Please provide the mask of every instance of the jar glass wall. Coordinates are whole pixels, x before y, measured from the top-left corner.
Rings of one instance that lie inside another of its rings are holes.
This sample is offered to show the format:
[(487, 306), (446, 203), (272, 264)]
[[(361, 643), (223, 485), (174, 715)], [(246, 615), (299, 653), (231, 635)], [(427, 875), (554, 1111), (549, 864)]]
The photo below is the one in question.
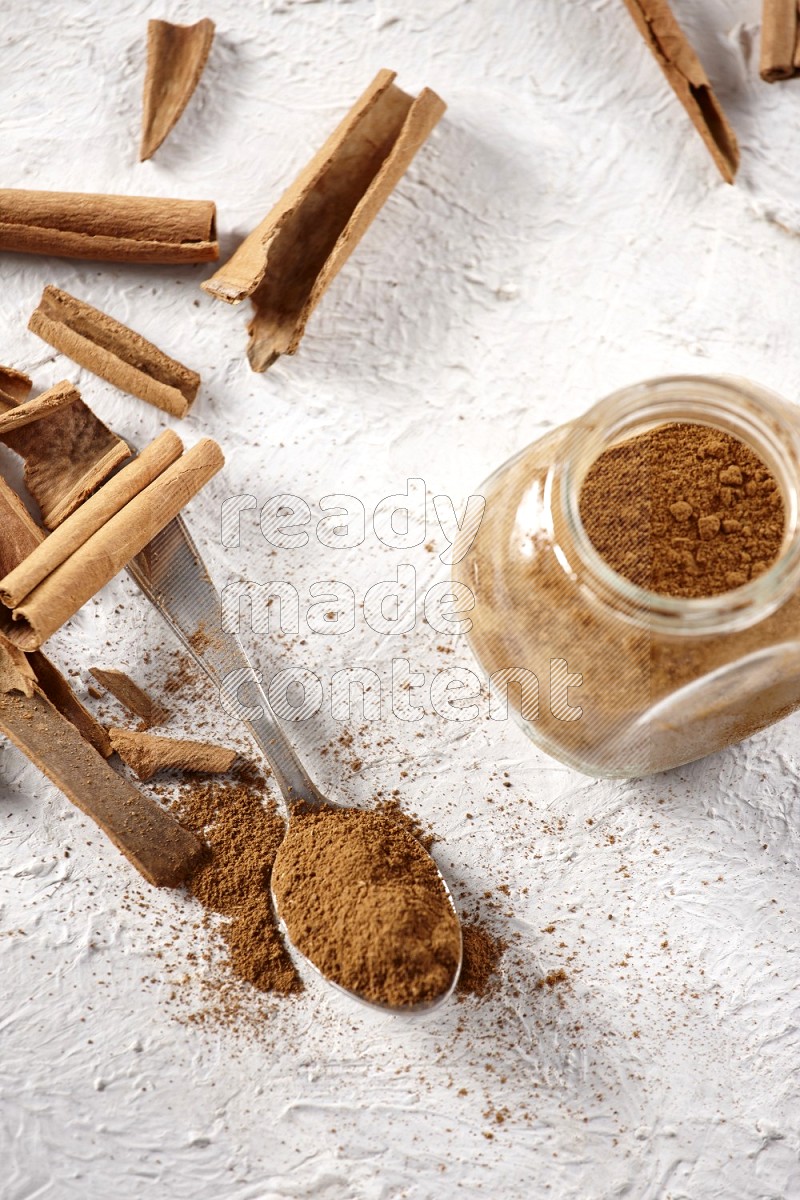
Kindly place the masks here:
[[(475, 599), (468, 638), (497, 695), (507, 693), (510, 707), (532, 739), (551, 755), (591, 775), (636, 776), (668, 769), (740, 741), (800, 707), (800, 413), (781, 399), (743, 380), (677, 377), (645, 382), (606, 398), (580, 419), (545, 436), (504, 465), (484, 484), (485, 512), (475, 539), (457, 548), (454, 578), (469, 587)], [(781, 553), (766, 572), (742, 586), (712, 597), (687, 599), (646, 591), (613, 571), (593, 547), (580, 518), (579, 501), (585, 474), (607, 448), (668, 423), (698, 423), (727, 433), (746, 443), (769, 466), (783, 495), (786, 523)]]

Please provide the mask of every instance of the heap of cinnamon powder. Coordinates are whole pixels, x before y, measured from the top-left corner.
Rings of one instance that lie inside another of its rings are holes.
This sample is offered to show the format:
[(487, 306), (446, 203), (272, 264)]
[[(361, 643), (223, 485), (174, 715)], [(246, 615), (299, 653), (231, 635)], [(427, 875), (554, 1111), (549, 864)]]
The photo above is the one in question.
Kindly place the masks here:
[(784, 502), (778, 483), (764, 461), (742, 441), (722, 431), (697, 424), (669, 423), (606, 450), (588, 471), (580, 496), (580, 515), (591, 542), (613, 569), (642, 588), (671, 596), (693, 598), (713, 596), (746, 584), (769, 568), (780, 554), (785, 528)]
[(294, 814), (285, 839), (277, 853), (271, 881), (280, 914), (295, 945), (329, 979), (375, 1003), (401, 1008), (433, 1000), (449, 989), (458, 966), (461, 944), (459, 924), (433, 861), (407, 829), (383, 812), (326, 808)]

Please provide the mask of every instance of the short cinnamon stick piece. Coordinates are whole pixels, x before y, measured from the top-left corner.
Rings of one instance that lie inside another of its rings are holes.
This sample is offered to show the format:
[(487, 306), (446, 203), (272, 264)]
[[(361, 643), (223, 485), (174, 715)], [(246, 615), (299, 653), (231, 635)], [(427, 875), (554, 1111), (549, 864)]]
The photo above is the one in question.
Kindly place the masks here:
[(0, 578), (0, 600), (10, 608), (14, 607), (99, 530), (132, 499), (159, 476), (168, 466), (179, 458), (183, 451), (183, 444), (173, 431), (165, 430), (136, 457), (89, 498), (40, 544), (34, 545), (25, 556), (19, 558), (13, 569)]
[(726, 182), (733, 183), (739, 163), (739, 149), (736, 137), (716, 97), (706, 74), (696, 54), (675, 18), (666, 0), (624, 0), (635, 23), (674, 91), (686, 110)]
[[(40, 508), (45, 525), (53, 530), (107, 479), (110, 474), (131, 454), (127, 445), (104, 425), (83, 402), (72, 385), (65, 381), (55, 387), (75, 390), (75, 398), (67, 407), (43, 418), (34, 424), (0, 435), (6, 444), (25, 459), (24, 475), (25, 483)], [(3, 393), (0, 397), (0, 412), (6, 412), (14, 406), (13, 398)]]
[(176, 516), (184, 506), (223, 465), (224, 459), (219, 446), (210, 439), (203, 439), (140, 492), (39, 584), (9, 613), (6, 608), (3, 632), (8, 639), (25, 650), (36, 649), (108, 582), (162, 529)]
[(213, 202), (97, 194), (39, 191), (20, 189), (0, 189), (0, 250), (93, 260), (172, 264), (215, 261), (219, 255), (216, 233), (216, 210)]
[(141, 719), (141, 730), (163, 723), (169, 716), (164, 707), (152, 700), (148, 694), (123, 672), (118, 670), (91, 667), (90, 672), (95, 679), (120, 702), (129, 713)]
[(12, 368), (0, 366), (0, 399), (4, 400), (3, 409), (12, 404), (20, 404), (27, 399), (32, 389), (32, 381), (26, 374)]
[(157, 886), (178, 886), (202, 857), (203, 848), (200, 842), (158, 806), (155, 801), (145, 796), (117, 773), (36, 687), (31, 690), (23, 675), (13, 680), (13, 665), (0, 644), (0, 675), (7, 690), (0, 692), (0, 730), (78, 807), (95, 821), (111, 840), (149, 882)]
[(62, 382), (31, 400), (24, 401), (0, 414), (0, 437), (57, 412), (80, 399), (78, 391), (70, 383)]
[(257, 228), (245, 240), (229, 261), (201, 286), (214, 297), (233, 304), (251, 296), (256, 313), (250, 325), (249, 361), (254, 371), (264, 371), (281, 354), (295, 354), (309, 318), (328, 286), (351, 254), (446, 108), (437, 94), (425, 88), (415, 100), (394, 85), (395, 72), (382, 69), (324, 145)]
[(800, 49), (798, 42), (798, 9), (797, 0), (764, 0), (762, 14), (760, 66), (761, 77), (769, 83), (790, 78), (797, 72)]
[(0, 571), (7, 573), (13, 569), (39, 546), (45, 537), (44, 532), (38, 527), (19, 497), (4, 479), (0, 478)]
[(104, 758), (108, 758), (112, 752), (111, 742), (106, 731), (79, 700), (66, 679), (50, 660), (40, 651), (36, 651), (27, 656), (33, 670), (39, 687), (53, 706), (76, 727), (81, 734)]
[(177, 25), (163, 20), (150, 20), (148, 24), (147, 45), (147, 68), (144, 88), (142, 133), (140, 155), (140, 161), (148, 160), (164, 141), (179, 120), (198, 83), (206, 64), (214, 37), (215, 25), (210, 19), (205, 18), (190, 26)]
[(177, 417), (185, 416), (196, 396), (201, 376), (165, 354), (142, 336), (99, 310), (52, 285), (47, 285), (38, 306), (30, 318), (28, 328), (73, 360), (127, 393), (136, 396)]
[(238, 755), (235, 750), (204, 742), (160, 737), (145, 733), (112, 728), (108, 731), (113, 748), (142, 781), (148, 780), (161, 769), (176, 768), (199, 773), (223, 773), (229, 770)]

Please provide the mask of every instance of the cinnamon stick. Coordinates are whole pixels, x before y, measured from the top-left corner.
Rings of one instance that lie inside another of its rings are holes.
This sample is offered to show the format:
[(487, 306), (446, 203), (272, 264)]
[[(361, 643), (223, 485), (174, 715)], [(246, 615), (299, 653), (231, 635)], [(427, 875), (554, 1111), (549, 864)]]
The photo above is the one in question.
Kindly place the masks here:
[(173, 430), (165, 430), (135, 458), (74, 511), (64, 522), (39, 545), (33, 547), (13, 569), (0, 578), (0, 600), (10, 608), (15, 607), (40, 583), (65, 561), (94, 534), (181, 455), (184, 446)]
[(219, 255), (216, 233), (216, 210), (213, 202), (83, 193), (40, 191), (21, 189), (0, 189), (0, 250), (108, 261), (174, 264), (215, 261)]
[(30, 592), (13, 610), (2, 631), (12, 642), (25, 650), (36, 649), (89, 599), (108, 582), (162, 529), (177, 515), (183, 507), (224, 464), (220, 447), (210, 439), (202, 439), (188, 452), (172, 464), (109, 519), (103, 527), (93, 534), (68, 558)]
[(108, 732), (113, 748), (142, 781), (146, 781), (162, 769), (176, 768), (199, 773), (223, 773), (229, 770), (237, 756), (237, 751), (207, 742), (159, 737), (147, 733), (111, 728)]
[(397, 73), (382, 69), (324, 145), (257, 228), (243, 242), (229, 261), (200, 286), (214, 297), (233, 304), (251, 296), (256, 313), (250, 325), (248, 355), (252, 370), (263, 371), (282, 354), (295, 354), (313, 309), (362, 237), (444, 111), (445, 105), (435, 93), (425, 88), (415, 100), (393, 84)]
[(764, 0), (762, 12), (760, 65), (760, 76), (769, 83), (790, 78), (797, 72), (800, 49), (798, 42), (798, 9), (797, 0)]
[(5, 407), (9, 404), (20, 404), (27, 399), (32, 389), (32, 381), (26, 374), (12, 368), (0, 366), (0, 398), (5, 399)]
[(42, 530), (38, 527), (19, 497), (2, 477), (0, 477), (0, 570), (5, 574), (13, 569), (39, 546), (45, 536)]
[(66, 679), (50, 660), (40, 651), (35, 651), (27, 656), (39, 687), (53, 706), (76, 727), (81, 734), (104, 758), (108, 758), (112, 752), (111, 742), (106, 731), (81, 702)]
[(200, 79), (209, 55), (215, 31), (214, 22), (205, 17), (193, 25), (183, 26), (160, 20), (150, 20), (148, 24), (147, 47), (147, 69), (144, 87), (142, 131), (140, 161), (148, 160), (161, 145), (179, 120)]
[(95, 821), (110, 839), (151, 884), (158, 886), (178, 886), (204, 855), (201, 843), (149, 798), (145, 796), (118, 774), (82, 735), (16, 667), (0, 642), (0, 678), (4, 682), (0, 695), (0, 730), (78, 807)]
[(666, 0), (624, 0), (635, 23), (671, 86), (687, 112), (726, 182), (733, 183), (739, 163), (739, 149), (736, 137), (716, 97), (706, 74), (695, 52), (675, 18)]
[(127, 393), (138, 397), (175, 416), (184, 417), (195, 399), (200, 383), (200, 376), (165, 354), (142, 336), (99, 310), (52, 285), (47, 285), (38, 306), (31, 317), (28, 328), (68, 357)]
[(27, 400), (0, 413), (0, 437), (52, 414), (72, 404), (80, 398), (77, 390), (67, 382), (62, 382), (31, 400)]
[(91, 667), (90, 672), (97, 681), (117, 699), (127, 711), (141, 720), (140, 731), (165, 722), (168, 716), (167, 711), (155, 701), (125, 673), (120, 670)]
[[(131, 454), (127, 445), (104, 425), (83, 402), (72, 385), (65, 381), (55, 387), (75, 390), (75, 398), (69, 406), (23, 428), (0, 434), (6, 444), (25, 459), (24, 476), (26, 485), (39, 506), (44, 524), (53, 530), (107, 479), (110, 474)], [(0, 393), (0, 412), (6, 412), (15, 405), (12, 397)]]

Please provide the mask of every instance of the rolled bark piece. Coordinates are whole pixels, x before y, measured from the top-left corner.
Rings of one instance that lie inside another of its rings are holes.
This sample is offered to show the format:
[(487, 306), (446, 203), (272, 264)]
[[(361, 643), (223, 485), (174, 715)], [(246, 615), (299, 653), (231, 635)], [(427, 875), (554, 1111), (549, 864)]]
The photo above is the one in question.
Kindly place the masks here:
[(119, 775), (66, 718), (55, 708), (41, 691), (35, 688), (28, 695), (26, 680), (21, 674), (13, 680), (13, 663), (6, 669), (9, 659), (0, 644), (0, 679), (4, 680), (4, 689), (0, 694), (0, 729), (74, 804), (95, 821), (109, 838), (149, 882), (157, 886), (176, 886), (183, 882), (204, 853), (202, 844), (150, 799)]
[(214, 261), (220, 256), (216, 236), (216, 210), (213, 202), (83, 193), (54, 192), (19, 189), (0, 189), (0, 250), (96, 260), (172, 264)]
[(141, 720), (140, 730), (146, 729), (164, 722), (169, 715), (164, 707), (152, 700), (148, 694), (123, 672), (113, 669), (106, 669), (91, 667), (90, 672), (97, 681), (118, 700), (127, 711)]
[(148, 780), (161, 769), (175, 768), (201, 773), (223, 773), (229, 770), (237, 756), (237, 751), (210, 743), (190, 740), (168, 738), (110, 727), (108, 731), (113, 748), (142, 781)]
[(32, 380), (24, 373), (8, 367), (0, 366), (0, 398), (4, 399), (7, 404), (20, 404), (27, 399), (32, 389)]
[[(25, 460), (24, 477), (26, 485), (39, 506), (47, 529), (54, 529), (95, 491), (130, 454), (128, 446), (101, 422), (84, 403), (72, 385), (65, 381), (49, 390), (68, 388), (75, 392), (75, 398), (69, 406), (23, 428), (6, 433), (0, 432), (0, 438)], [(0, 412), (6, 412), (13, 403), (10, 397), (0, 394)]]
[(733, 183), (739, 163), (739, 149), (736, 137), (716, 97), (706, 74), (696, 54), (676, 20), (666, 0), (624, 0), (634, 21), (674, 91), (686, 110), (726, 182)]
[(257, 228), (244, 241), (228, 262), (201, 285), (210, 295), (234, 304), (251, 295), (256, 314), (250, 325), (249, 361), (254, 371), (263, 371), (282, 354), (295, 354), (312, 311), (381, 208), (447, 106), (435, 93), (425, 88), (415, 100), (392, 84), (397, 73), (382, 69), (324, 145)]
[(154, 481), (142, 490), (25, 597), (9, 614), (6, 609), (3, 632), (9, 640), (26, 651), (36, 649), (121, 570), (165, 526), (223, 465), (224, 459), (218, 444), (209, 439), (203, 439), (165, 470)]
[(80, 398), (77, 390), (69, 383), (63, 382), (31, 400), (27, 400), (7, 410), (0, 415), (0, 437), (52, 414), (70, 405)]
[(44, 532), (38, 527), (19, 497), (2, 477), (0, 477), (0, 571), (7, 574), (34, 551), (45, 538)]
[(112, 752), (111, 742), (106, 731), (79, 700), (66, 679), (50, 660), (40, 651), (36, 651), (27, 656), (39, 687), (53, 706), (76, 727), (81, 734), (104, 758), (108, 758)]
[(147, 39), (147, 68), (144, 88), (142, 133), (140, 153), (140, 162), (149, 159), (161, 145), (179, 120), (200, 79), (209, 55), (215, 31), (214, 21), (205, 18), (190, 26), (184, 26), (157, 19), (149, 20)]
[(21, 558), (15, 568), (0, 578), (0, 600), (10, 608), (15, 607), (40, 583), (65, 561), (130, 501), (180, 457), (184, 448), (174, 431), (166, 430), (79, 507), (52, 533)]
[(767, 82), (773, 82), (793, 77), (797, 69), (797, 57), (800, 52), (798, 45), (798, 11), (797, 0), (764, 0), (762, 12), (760, 65), (760, 75)]
[(195, 398), (201, 381), (199, 375), (165, 354), (142, 336), (88, 304), (49, 284), (44, 290), (39, 306), (30, 317), (28, 328), (68, 357), (127, 393), (138, 397), (175, 416), (184, 417)]

